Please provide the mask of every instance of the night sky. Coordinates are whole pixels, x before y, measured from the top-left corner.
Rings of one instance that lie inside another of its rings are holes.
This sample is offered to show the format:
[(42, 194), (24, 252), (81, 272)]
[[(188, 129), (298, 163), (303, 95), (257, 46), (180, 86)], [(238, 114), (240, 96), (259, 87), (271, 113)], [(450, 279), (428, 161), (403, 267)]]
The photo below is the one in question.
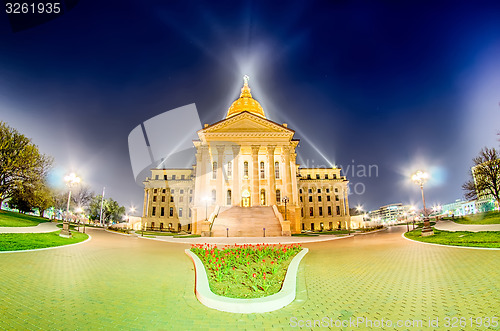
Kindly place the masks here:
[(28, 29), (13, 28), (3, 10), (0, 16), (0, 119), (32, 138), (42, 151), (55, 157), (56, 165), (52, 178), (53, 183), (61, 183), (63, 174), (74, 171), (98, 193), (106, 186), (106, 194), (128, 207), (133, 205), (142, 210), (143, 189), (136, 184), (131, 170), (127, 139), (132, 129), (149, 118), (175, 108), (195, 102), (202, 123), (213, 123), (222, 119), (231, 103), (239, 96), (243, 75), (248, 73), (253, 95), (263, 106), (268, 118), (279, 123), (286, 122), (301, 140), (297, 162), (305, 166), (339, 165), (351, 183), (350, 206), (362, 205), (368, 211), (393, 202), (420, 204), (420, 189), (408, 179), (411, 172), (421, 168), (430, 172), (432, 177), (425, 189), (428, 205), (448, 203), (464, 196), (460, 186), (467, 178), (472, 160), (483, 146), (499, 148), (500, 111), (500, 1), (414, 1), (323, 1), (280, 1), (273, 4), (247, 1), (176, 2), (166, 1), (80, 1), (74, 7), (55, 19)]

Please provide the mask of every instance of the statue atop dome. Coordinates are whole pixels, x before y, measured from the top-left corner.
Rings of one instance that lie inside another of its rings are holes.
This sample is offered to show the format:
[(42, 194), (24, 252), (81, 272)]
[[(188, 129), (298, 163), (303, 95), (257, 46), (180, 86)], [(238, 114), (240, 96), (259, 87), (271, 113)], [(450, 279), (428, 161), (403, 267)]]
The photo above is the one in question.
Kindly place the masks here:
[(266, 118), (264, 111), (262, 107), (259, 102), (253, 99), (250, 88), (248, 83), (249, 81), (249, 76), (244, 74), (243, 81), (244, 79), (244, 84), (241, 90), (240, 97), (229, 107), (226, 119), (236, 115), (242, 112), (246, 111), (253, 114), (263, 118)]

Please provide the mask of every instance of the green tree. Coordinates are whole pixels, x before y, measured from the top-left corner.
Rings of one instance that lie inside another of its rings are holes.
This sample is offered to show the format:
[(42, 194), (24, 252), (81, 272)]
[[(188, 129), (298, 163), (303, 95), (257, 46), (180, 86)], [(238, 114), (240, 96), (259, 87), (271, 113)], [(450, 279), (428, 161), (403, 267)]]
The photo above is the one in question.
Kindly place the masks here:
[(44, 211), (54, 205), (54, 193), (44, 181), (33, 182), (18, 186), (13, 193), (13, 196), (9, 199), (8, 204), (10, 208), (17, 209), (23, 213), (32, 212), (36, 209), (39, 211), (39, 215), (43, 217)]
[(472, 168), (470, 175), (470, 179), (461, 186), (465, 192), (465, 197), (468, 199), (474, 199), (491, 195), (500, 205), (500, 153), (495, 148), (491, 148), (484, 147), (480, 152), (478, 156), (473, 159), (474, 166)]
[[(113, 221), (116, 222), (121, 222), (125, 213), (125, 207), (119, 205), (114, 199), (108, 198), (109, 199), (104, 199), (103, 203), (102, 216), (103, 222), (108, 223)], [(99, 220), (100, 216), (101, 202), (102, 197), (103, 196), (99, 195), (92, 198), (89, 207), (89, 217), (94, 220)]]
[(15, 194), (20, 194), (24, 186), (31, 185), (35, 185), (42, 178), (46, 178), (48, 172), (52, 166), (52, 158), (40, 153), (37, 146), (33, 144), (31, 140), (13, 128), (9, 127), (6, 123), (0, 121), (0, 208), (3, 201), (7, 199), (15, 198)]

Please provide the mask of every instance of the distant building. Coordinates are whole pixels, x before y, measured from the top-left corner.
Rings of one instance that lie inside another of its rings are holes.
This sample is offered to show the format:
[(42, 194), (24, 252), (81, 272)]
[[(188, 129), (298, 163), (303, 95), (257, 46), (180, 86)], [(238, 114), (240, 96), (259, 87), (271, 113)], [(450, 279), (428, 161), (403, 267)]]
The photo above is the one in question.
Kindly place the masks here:
[(442, 214), (449, 216), (461, 216), (478, 213), (494, 210), (495, 203), (494, 199), (490, 198), (484, 198), (480, 199), (465, 201), (458, 199), (455, 202), (443, 205), (442, 208)]
[(390, 222), (395, 223), (405, 219), (406, 216), (408, 218), (411, 207), (410, 205), (404, 205), (401, 203), (395, 203), (393, 204), (385, 205), (376, 210), (370, 211), (369, 214), (370, 219), (375, 220), (379, 220), (383, 223), (388, 223)]

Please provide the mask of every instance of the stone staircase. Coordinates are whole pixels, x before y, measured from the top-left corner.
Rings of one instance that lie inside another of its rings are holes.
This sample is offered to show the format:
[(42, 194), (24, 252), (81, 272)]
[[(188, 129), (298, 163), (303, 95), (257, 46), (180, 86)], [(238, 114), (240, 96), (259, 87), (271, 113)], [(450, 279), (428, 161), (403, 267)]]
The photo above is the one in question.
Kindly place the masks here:
[(212, 236), (217, 237), (225, 237), (227, 234), (225, 229), (229, 228), (229, 237), (264, 237), (264, 227), (265, 229), (265, 237), (279, 236), (283, 235), (280, 223), (275, 215), (272, 207), (260, 206), (256, 207), (221, 207), (218, 215), (215, 219), (212, 229)]

